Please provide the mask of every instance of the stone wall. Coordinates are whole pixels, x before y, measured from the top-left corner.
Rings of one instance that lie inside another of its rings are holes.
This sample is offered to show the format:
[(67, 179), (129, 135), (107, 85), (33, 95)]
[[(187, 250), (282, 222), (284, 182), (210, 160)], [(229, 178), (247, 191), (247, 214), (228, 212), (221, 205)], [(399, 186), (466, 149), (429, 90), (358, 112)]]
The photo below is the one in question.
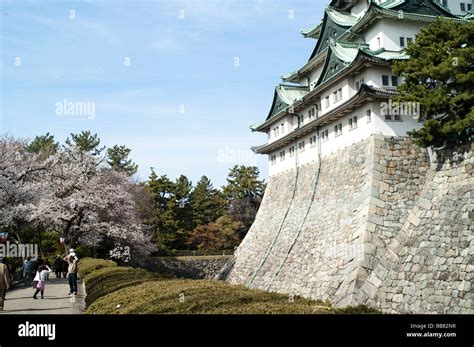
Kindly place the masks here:
[[(443, 279), (454, 268), (457, 274), (449, 275), (446, 281), (457, 287), (448, 293), (446, 285), (438, 284), (439, 289), (434, 289), (434, 300), (447, 301), (446, 297), (461, 296), (448, 302), (453, 306), (453, 312), (467, 312), (472, 303), (467, 282), (472, 274), (472, 251), (466, 250), (472, 240), (472, 167), (469, 150), (458, 167), (452, 168), (447, 155), (442, 155), (434, 165), (430, 163), (428, 152), (413, 145), (409, 140), (402, 138), (390, 138), (376, 135), (322, 159), (270, 178), (262, 204), (255, 221), (235, 255), (218, 276), (233, 283), (241, 283), (250, 287), (331, 301), (338, 306), (366, 303), (389, 312), (439, 312), (433, 305), (426, 306), (425, 297), (419, 299), (417, 289), (404, 289), (407, 280), (400, 274), (410, 270), (417, 275), (415, 282), (422, 286), (424, 281), (433, 288), (428, 272), (432, 273), (432, 280)], [(434, 262), (433, 266), (424, 268), (420, 263), (413, 269), (389, 268), (397, 273), (381, 270), (380, 264), (387, 264), (399, 250), (398, 242), (406, 239), (407, 228), (415, 222), (419, 224), (413, 227), (410, 235), (420, 233), (427, 240), (419, 240), (419, 245), (409, 243), (411, 249), (403, 260), (410, 262)], [(440, 259), (428, 257), (427, 252), (438, 252), (441, 244), (446, 248), (448, 244), (458, 250), (437, 255)], [(392, 291), (408, 291), (414, 296), (410, 299), (402, 297), (395, 295), (396, 304), (392, 303)], [(388, 272), (384, 276), (397, 276), (390, 282), (373, 274)], [(422, 221), (419, 211), (429, 206), (429, 210)], [(449, 257), (454, 257), (451, 261), (459, 265), (449, 267)], [(449, 191), (447, 199), (442, 193)]]
[(170, 275), (174, 277), (197, 279), (214, 279), (218, 273), (229, 260), (231, 256), (192, 256), (188, 257), (158, 257), (150, 258), (147, 263), (146, 269), (153, 272), (157, 272)]
[(451, 150), (439, 151), (432, 166), (408, 216), (396, 236), (392, 239), (380, 260), (358, 294), (357, 301), (381, 309), (386, 312), (443, 313), (474, 313), (472, 284), (474, 269), (474, 211), (474, 176), (474, 146), (466, 146)]

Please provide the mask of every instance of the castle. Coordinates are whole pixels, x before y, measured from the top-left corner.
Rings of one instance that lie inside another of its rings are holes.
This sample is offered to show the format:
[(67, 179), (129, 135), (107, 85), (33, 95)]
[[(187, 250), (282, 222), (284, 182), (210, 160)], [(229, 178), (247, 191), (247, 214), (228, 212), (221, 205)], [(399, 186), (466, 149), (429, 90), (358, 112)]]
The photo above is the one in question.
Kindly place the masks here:
[(422, 27), (441, 17), (462, 21), (472, 17), (472, 4), (458, 1), (380, 0), (333, 0), (326, 9), (321, 24), (302, 32), (303, 36), (317, 41), (307, 63), (297, 71), (282, 77), (284, 82), (276, 87), (270, 111), (263, 123), (253, 126), (251, 130), (268, 133), (267, 143), (253, 148), (254, 152), (268, 156), (269, 180), (263, 201), (254, 223), (233, 258), (221, 272), (220, 278), (250, 287), (330, 301), (339, 306), (366, 304), (388, 312), (444, 313), (473, 312), (471, 283), (474, 268), (469, 260), (474, 253), (473, 213), (474, 195), (472, 189), (474, 185), (472, 148), (466, 145), (458, 150), (430, 151), (417, 147), (406, 136), (408, 131), (420, 127), (418, 104), (401, 105), (391, 102), (402, 79), (391, 72), (393, 61), (408, 59), (404, 51)]

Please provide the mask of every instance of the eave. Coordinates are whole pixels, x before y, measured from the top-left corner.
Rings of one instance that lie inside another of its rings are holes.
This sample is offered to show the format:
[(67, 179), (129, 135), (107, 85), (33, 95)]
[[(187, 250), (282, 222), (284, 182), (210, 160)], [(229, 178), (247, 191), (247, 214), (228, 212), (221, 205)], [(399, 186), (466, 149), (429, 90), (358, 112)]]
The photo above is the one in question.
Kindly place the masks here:
[[(427, 15), (408, 12), (403, 12), (403, 18), (401, 19), (399, 18), (400, 14), (398, 10), (386, 9), (375, 3), (371, 2), (364, 16), (353, 26), (342, 35), (340, 39), (344, 40), (350, 38), (358, 36), (357, 34), (364, 30), (368, 26), (373, 23), (373, 22), (382, 18), (389, 18), (406, 21), (427, 22), (432, 22), (436, 21), (440, 17), (457, 21), (464, 21), (464, 20), (448, 12), (446, 14), (450, 16), (441, 16)], [(434, 2), (432, 2), (436, 5), (439, 5)], [(441, 9), (439, 6), (436, 7)]]
[(309, 38), (318, 39), (320, 32), (321, 32), (322, 24), (318, 24), (318, 25), (314, 27), (309, 29), (305, 29), (301, 30), (301, 34), (306, 38)]
[(306, 73), (313, 69), (320, 64), (324, 62), (327, 51), (327, 48), (326, 48), (306, 63), (302, 68), (297, 71), (285, 76), (283, 74), (281, 77), (283, 81), (293, 83), (297, 82), (299, 79), (304, 78), (306, 77)]

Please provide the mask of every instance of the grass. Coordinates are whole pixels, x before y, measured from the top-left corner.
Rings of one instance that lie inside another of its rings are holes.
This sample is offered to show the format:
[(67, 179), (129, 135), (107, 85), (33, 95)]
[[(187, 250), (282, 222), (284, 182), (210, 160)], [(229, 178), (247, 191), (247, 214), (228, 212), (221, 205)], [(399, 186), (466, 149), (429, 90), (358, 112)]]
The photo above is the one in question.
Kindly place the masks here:
[(126, 267), (118, 267), (113, 261), (85, 258), (79, 264), (79, 269), (85, 282), (87, 294), (86, 301), (88, 307), (85, 313), (92, 314), (361, 314), (380, 313), (380, 311), (362, 305), (338, 309), (332, 308), (330, 303), (311, 300), (300, 297), (274, 293), (247, 288), (241, 285), (232, 285), (226, 282), (210, 280), (174, 279), (158, 274), (149, 272), (145, 270)]
[(142, 283), (148, 281), (156, 280), (162, 277), (162, 276), (147, 271), (142, 269), (136, 269), (128, 267), (115, 267), (104, 267), (94, 271), (85, 276), (84, 281), (86, 288), (87, 295), (86, 298), (86, 305), (89, 305), (99, 298), (107, 294), (118, 290), (122, 288)]
[(102, 268), (109, 267), (117, 267), (116, 263), (110, 260), (98, 259), (88, 258), (84, 258), (79, 261), (78, 266), (79, 276), (84, 279), (85, 277), (94, 271), (95, 271)]
[(159, 313), (180, 314), (301, 314), (328, 313), (332, 312), (330, 305), (319, 301), (314, 301), (297, 297), (291, 298), (287, 295), (272, 293), (251, 289), (238, 285), (232, 285), (225, 282), (206, 280), (194, 280), (174, 279), (148, 282), (118, 290), (100, 298), (91, 304), (87, 310), (88, 314), (155, 314)]

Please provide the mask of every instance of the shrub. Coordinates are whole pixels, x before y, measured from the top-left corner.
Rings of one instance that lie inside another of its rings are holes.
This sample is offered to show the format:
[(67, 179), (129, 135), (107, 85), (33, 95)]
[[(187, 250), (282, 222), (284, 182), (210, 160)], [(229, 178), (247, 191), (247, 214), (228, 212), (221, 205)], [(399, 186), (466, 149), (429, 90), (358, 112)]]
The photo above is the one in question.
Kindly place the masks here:
[(190, 314), (294, 314), (331, 313), (331, 309), (327, 304), (317, 301), (257, 290), (249, 289), (239, 285), (232, 285), (225, 282), (204, 280), (190, 280), (174, 279), (148, 282), (121, 289), (97, 299), (87, 308), (87, 313), (94, 314), (146, 314), (167, 313)]
[(116, 267), (117, 265), (116, 263), (110, 260), (98, 259), (88, 258), (84, 258), (79, 261), (78, 266), (79, 276), (84, 279), (87, 275), (96, 270), (107, 267)]
[(374, 308), (369, 307), (365, 305), (359, 305), (357, 306), (349, 306), (347, 307), (334, 309), (335, 313), (342, 314), (381, 314), (382, 312)]
[(159, 279), (160, 276), (142, 269), (136, 269), (128, 267), (103, 267), (103, 268), (93, 271), (87, 275), (84, 279), (87, 294), (86, 299), (86, 304), (89, 305), (100, 297), (125, 287), (142, 283), (147, 281)]

